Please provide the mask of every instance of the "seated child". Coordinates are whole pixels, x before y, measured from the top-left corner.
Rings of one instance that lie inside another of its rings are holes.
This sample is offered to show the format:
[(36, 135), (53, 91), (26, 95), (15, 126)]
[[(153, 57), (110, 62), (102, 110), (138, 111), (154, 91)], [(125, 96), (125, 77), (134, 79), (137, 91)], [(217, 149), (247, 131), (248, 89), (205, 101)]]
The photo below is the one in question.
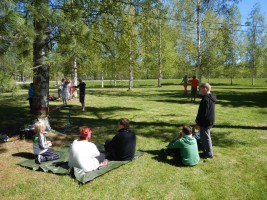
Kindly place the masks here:
[(35, 162), (39, 164), (42, 162), (59, 159), (60, 157), (58, 154), (48, 147), (52, 146), (52, 145), (51, 141), (46, 141), (45, 132), (45, 125), (43, 121), (37, 121), (34, 126), (35, 127), (34, 131), (36, 135), (34, 136), (33, 143), (33, 150), (35, 157)]
[(96, 145), (91, 142), (88, 141), (90, 141), (92, 132), (91, 132), (90, 128), (83, 128), (81, 131), (81, 135), (80, 140), (74, 140), (74, 141), (71, 146), (70, 151), (69, 159), (68, 163), (69, 167), (76, 167), (82, 169), (86, 172), (92, 171), (98, 169), (100, 165), (101, 166), (105, 166), (109, 163), (107, 159), (105, 159), (105, 154), (99, 152), (99, 151), (96, 146)]
[(162, 152), (167, 155), (173, 155), (177, 159), (178, 163), (187, 166), (193, 166), (199, 163), (199, 158), (197, 142), (194, 136), (192, 136), (192, 127), (188, 125), (184, 125), (182, 131), (179, 135), (178, 138), (172, 141), (168, 144), (167, 149), (162, 149)]
[(110, 140), (106, 140), (105, 145), (105, 149), (107, 157), (111, 160), (122, 161), (131, 160), (133, 159), (135, 155), (136, 141), (136, 135), (129, 129), (130, 123), (128, 119), (126, 118), (121, 118), (118, 123), (119, 132)]

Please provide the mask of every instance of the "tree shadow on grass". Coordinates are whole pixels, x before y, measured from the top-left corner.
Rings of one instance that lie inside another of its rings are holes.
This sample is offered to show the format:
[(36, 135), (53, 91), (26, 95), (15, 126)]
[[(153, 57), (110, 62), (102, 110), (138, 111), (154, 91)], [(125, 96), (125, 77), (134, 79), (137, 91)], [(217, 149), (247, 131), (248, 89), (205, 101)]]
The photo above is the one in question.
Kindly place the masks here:
[[(220, 89), (234, 90), (254, 90), (258, 89), (262, 90), (266, 88), (267, 87), (245, 87), (242, 86), (238, 87), (220, 87)], [(246, 91), (242, 91), (244, 92)]]
[(248, 143), (241, 141), (240, 141), (236, 139), (231, 139), (233, 138), (227, 136), (232, 133), (226, 132), (222, 132), (218, 133), (219, 132), (215, 133), (211, 133), (211, 135), (213, 146), (223, 147), (224, 148), (233, 146), (238, 145), (247, 145)]
[[(221, 92), (217, 91), (219, 92), (215, 92), (217, 99), (216, 104), (218, 104), (223, 106), (234, 107), (253, 107), (266, 108), (266, 106), (267, 92), (257, 92), (249, 93), (233, 91), (231, 92)], [(180, 104), (184, 104), (191, 103), (189, 98), (191, 97), (189, 96), (185, 96), (184, 97), (182, 93), (176, 93), (176, 91), (165, 91), (167, 90), (160, 92), (162, 93), (158, 96), (165, 97), (168, 99), (158, 99), (154, 100), (152, 99), (151, 101), (163, 102)], [(196, 98), (200, 100), (200, 97)], [(196, 102), (197, 105), (200, 102)]]
[(218, 93), (217, 98), (218, 96), (218, 101), (215, 103), (223, 106), (240, 107), (255, 107), (266, 108), (266, 106), (267, 92), (263, 92), (245, 93), (236, 92), (234, 93)]
[(0, 147), (0, 154), (7, 152), (7, 149), (5, 148)]
[(32, 120), (30, 120), (30, 115), (29, 108), (23, 108), (19, 107), (19, 108), (15, 105), (8, 105), (2, 104), (2, 101), (0, 101), (0, 109), (2, 114), (0, 116), (0, 121), (1, 133), (8, 134), (6, 135), (11, 136), (16, 135), (17, 130), (20, 128), (24, 127), (24, 124), (28, 123)]
[(160, 150), (139, 150), (139, 151), (150, 154), (152, 155), (152, 159), (153, 159), (159, 162), (164, 163), (170, 164), (170, 165), (178, 167), (183, 167), (179, 165), (178, 165), (177, 161), (171, 156), (167, 156), (162, 154)]
[[(110, 113), (109, 108), (92, 108), (89, 112), (93, 113), (98, 118), (85, 118), (81, 116), (74, 116), (72, 120), (72, 127), (70, 127), (70, 132), (75, 132), (73, 133), (79, 134), (79, 128), (83, 126), (87, 126), (91, 128), (96, 130), (96, 134), (97, 140), (101, 142), (105, 140), (105, 138), (111, 135), (115, 135), (117, 132), (117, 127), (118, 119), (106, 118), (101, 117), (112, 113), (114, 111), (118, 109), (126, 110), (125, 108), (115, 107), (111, 107), (111, 113)], [(131, 129), (138, 135), (148, 138), (154, 138), (166, 142), (170, 141), (178, 131), (182, 127), (184, 123), (175, 123), (158, 121), (156, 122), (145, 122), (147, 121), (139, 122), (131, 121), (130, 118)], [(226, 137), (229, 133), (225, 132), (223, 133), (217, 133), (212, 135), (214, 141), (214, 145), (226, 147), (227, 145), (230, 146), (239, 142), (237, 141), (233, 141)], [(263, 130), (267, 130), (267, 127), (246, 126), (240, 125), (236, 125), (216, 124), (213, 128), (234, 129), (240, 129)], [(129, 110), (139, 110), (137, 109), (133, 109), (129, 108)], [(245, 144), (244, 142), (239, 144)]]
[(16, 153), (12, 154), (12, 156), (25, 158), (26, 159), (34, 159), (34, 154), (27, 152), (18, 152), (20, 153)]
[[(131, 129), (138, 135), (140, 135), (147, 138), (152, 138), (159, 139), (166, 142), (171, 140), (172, 139), (179, 129), (183, 124), (173, 124), (165, 122), (139, 122), (131, 121), (130, 119), (130, 129)], [(74, 132), (79, 135), (79, 128), (85, 126), (89, 127), (96, 130), (96, 131), (95, 135), (93, 132), (93, 137), (100, 137), (97, 139), (99, 142), (99, 138), (100, 138), (104, 140), (111, 135), (115, 135), (117, 133), (117, 129), (118, 119), (98, 118), (84, 118), (81, 116), (75, 116), (72, 120), (72, 124), (70, 128), (70, 132)]]
[[(80, 111), (80, 107), (76, 106), (67, 106), (69, 107), (64, 107), (50, 115), (51, 122), (52, 128), (54, 124), (60, 132), (63, 132), (69, 122), (72, 124), (78, 124), (81, 126), (90, 126), (88, 127), (103, 125), (110, 125), (110, 122), (106, 122), (108, 121), (101, 119), (105, 116), (111, 115), (117, 112), (121, 111), (125, 111), (127, 112), (135, 110), (141, 110), (136, 108), (122, 107), (117, 106), (107, 107), (95, 108), (97, 107), (87, 107), (85, 112)], [(89, 118), (78, 117), (83, 114), (84, 115), (95, 116), (98, 118), (99, 124), (96, 120)], [(116, 120), (112, 120), (112, 125), (117, 124)], [(76, 130), (79, 131), (77, 128), (76, 126)]]
[(254, 130), (267, 130), (267, 126), (252, 126), (236, 125), (231, 125), (221, 124), (217, 124), (213, 127), (216, 128), (228, 128), (233, 129), (231, 128), (235, 129), (239, 129)]
[(186, 99), (182, 98), (184, 99), (173, 99), (159, 100), (150, 100), (153, 101), (165, 103), (169, 103), (182, 104), (199, 104), (199, 102), (191, 102), (190, 99)]

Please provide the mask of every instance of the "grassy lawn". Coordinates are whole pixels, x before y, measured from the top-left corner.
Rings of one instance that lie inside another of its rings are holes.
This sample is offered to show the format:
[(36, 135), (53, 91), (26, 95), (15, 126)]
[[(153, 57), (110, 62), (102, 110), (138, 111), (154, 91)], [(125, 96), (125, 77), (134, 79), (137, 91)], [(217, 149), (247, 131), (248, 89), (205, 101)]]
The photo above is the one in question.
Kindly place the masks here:
[[(229, 80), (220, 80), (212, 80), (213, 90), (218, 99), (216, 106), (216, 124), (211, 131), (214, 149), (214, 160), (202, 161), (195, 167), (178, 167), (173, 164), (173, 160), (162, 161), (158, 155), (158, 150), (165, 147), (168, 142), (177, 135), (182, 125), (186, 123), (193, 124), (197, 113), (199, 98), (196, 103), (190, 103), (190, 99), (183, 94), (181, 85), (177, 85), (181, 80), (164, 80), (162, 88), (155, 88), (156, 80), (144, 81), (135, 81), (135, 88), (131, 91), (127, 91), (127, 82), (118, 82), (118, 88), (112, 88), (112, 81), (105, 82), (105, 88), (100, 89), (100, 82), (92, 81), (87, 81), (86, 111), (81, 113), (79, 101), (75, 99), (69, 102), (71, 117), (71, 124), (65, 134), (49, 134), (50, 139), (58, 146), (69, 143), (78, 136), (80, 127), (89, 125), (93, 130), (93, 141), (97, 143), (103, 143), (106, 138), (111, 138), (116, 132), (118, 118), (125, 117), (130, 119), (132, 128), (137, 135), (137, 148), (146, 152), (144, 156), (132, 162), (106, 174), (85, 185), (81, 185), (69, 176), (58, 176), (50, 173), (36, 172), (18, 166), (15, 164), (25, 159), (22, 155), (33, 151), (31, 141), (21, 140), (14, 136), (9, 143), (0, 143), (0, 199), (150, 199), (267, 199), (267, 82), (263, 79), (256, 80), (256, 87), (251, 87), (249, 79), (235, 80), (235, 85), (229, 86)], [(0, 94), (0, 133), (14, 134), (18, 128), (22, 127), (30, 121), (26, 89), (21, 89), (15, 98), (8, 94)], [(69, 109), (63, 108), (51, 113), (50, 120), (53, 129), (62, 133), (67, 122)], [(51, 110), (62, 104), (60, 101), (50, 102)], [(51, 83), (51, 94), (56, 95), (56, 90)]]

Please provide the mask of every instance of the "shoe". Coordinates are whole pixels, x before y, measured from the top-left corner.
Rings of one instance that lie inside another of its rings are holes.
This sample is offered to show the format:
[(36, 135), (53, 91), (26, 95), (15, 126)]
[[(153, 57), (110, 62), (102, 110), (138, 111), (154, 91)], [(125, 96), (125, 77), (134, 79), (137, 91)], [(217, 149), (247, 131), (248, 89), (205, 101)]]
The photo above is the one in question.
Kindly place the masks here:
[(160, 152), (162, 155), (168, 155), (168, 152), (167, 154), (166, 149), (161, 149)]
[(213, 159), (213, 156), (207, 155), (203, 153), (199, 153), (199, 157), (205, 159)]
[(40, 164), (41, 164), (42, 160), (42, 156), (39, 154), (35, 159), (35, 163)]
[(213, 156), (205, 156), (206, 159), (213, 159)]
[(84, 107), (82, 110), (83, 111), (85, 111)]

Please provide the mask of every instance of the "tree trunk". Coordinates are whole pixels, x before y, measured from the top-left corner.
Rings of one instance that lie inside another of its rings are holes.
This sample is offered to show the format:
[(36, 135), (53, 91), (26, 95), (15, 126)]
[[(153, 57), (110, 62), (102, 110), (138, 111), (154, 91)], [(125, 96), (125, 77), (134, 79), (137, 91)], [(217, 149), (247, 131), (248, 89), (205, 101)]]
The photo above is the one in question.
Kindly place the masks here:
[(202, 81), (202, 76), (201, 59), (201, 43), (200, 28), (201, 24), (200, 23), (200, 4), (199, 0), (197, 0), (197, 59), (198, 75), (199, 85), (201, 85)]
[[(133, 87), (133, 63), (132, 52), (133, 54), (132, 49), (132, 37), (130, 37), (129, 40), (130, 40), (129, 43), (129, 83), (128, 88), (130, 91)], [(129, 7), (128, 16), (129, 21), (130, 19), (130, 15), (131, 9), (132, 3), (131, 5), (131, 0), (127, 1), (130, 3)], [(130, 26), (130, 22), (129, 25), (129, 31), (132, 27)], [(130, 31), (131, 33), (133, 32), (131, 31)], [(132, 33), (131, 36), (133, 36)]]
[(210, 83), (210, 68), (208, 71), (208, 83)]
[[(48, 53), (48, 22), (46, 16), (47, 12), (43, 15), (35, 16), (34, 25), (35, 30), (36, 34), (33, 45), (33, 85), (34, 83), (33, 90), (34, 94), (33, 99), (33, 105), (31, 111), (33, 119), (41, 119), (45, 121), (46, 127), (46, 131), (51, 129), (48, 119), (49, 111), (49, 103), (48, 99), (49, 91), (49, 67), (44, 60)], [(46, 10), (42, 8), (47, 7), (48, 10), (48, 0), (39, 0), (34, 2), (34, 6), (36, 10), (36, 13), (42, 13)]]
[(114, 74), (114, 87), (118, 86), (117, 85), (116, 72)]
[[(76, 87), (78, 83), (77, 68), (77, 62), (76, 58), (74, 58), (72, 66), (72, 73), (73, 71), (72, 77), (73, 83)], [(77, 97), (77, 90), (75, 90), (74, 93), (74, 97)]]
[(256, 85), (255, 84), (255, 61), (254, 56), (253, 54), (253, 58), (252, 71), (252, 86)]
[[(114, 82), (114, 87), (118, 86), (117, 85), (117, 56), (116, 58), (117, 52), (117, 47), (115, 47), (114, 50), (114, 77), (113, 77), (114, 79), (113, 84)], [(114, 31), (113, 32), (113, 41), (116, 45), (116, 30)], [(117, 20), (115, 20), (116, 28), (117, 29)]]
[(160, 32), (159, 41), (159, 64), (158, 62), (159, 66), (159, 70), (158, 81), (158, 87), (161, 87), (162, 73), (162, 22), (160, 18), (159, 20), (159, 34)]
[(21, 82), (25, 82), (25, 77), (23, 71), (21, 71), (21, 78), (20, 76)]
[(133, 68), (132, 57), (130, 54), (129, 63), (130, 61), (129, 66), (129, 88), (127, 89), (131, 90), (133, 87)]
[(104, 72), (102, 70), (101, 77), (101, 88), (104, 88)]
[(116, 64), (116, 56), (114, 59), (114, 87), (116, 87), (117, 83), (117, 77)]

